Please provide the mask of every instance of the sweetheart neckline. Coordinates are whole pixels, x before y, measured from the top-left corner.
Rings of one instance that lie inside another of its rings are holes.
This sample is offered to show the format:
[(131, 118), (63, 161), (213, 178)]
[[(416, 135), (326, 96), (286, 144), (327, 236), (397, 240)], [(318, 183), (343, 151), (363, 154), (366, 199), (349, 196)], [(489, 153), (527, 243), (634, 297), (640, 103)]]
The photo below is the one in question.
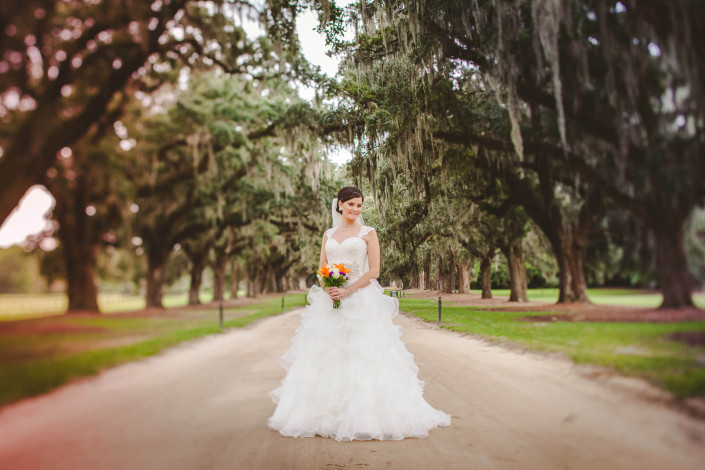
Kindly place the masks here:
[(346, 238), (346, 239), (341, 242), (333, 238), (332, 237), (327, 240), (330, 241), (334, 241), (340, 245), (341, 245), (345, 242), (352, 239), (356, 239), (356, 238), (360, 239), (366, 243), (367, 243), (361, 236), (357, 235), (355, 236)]

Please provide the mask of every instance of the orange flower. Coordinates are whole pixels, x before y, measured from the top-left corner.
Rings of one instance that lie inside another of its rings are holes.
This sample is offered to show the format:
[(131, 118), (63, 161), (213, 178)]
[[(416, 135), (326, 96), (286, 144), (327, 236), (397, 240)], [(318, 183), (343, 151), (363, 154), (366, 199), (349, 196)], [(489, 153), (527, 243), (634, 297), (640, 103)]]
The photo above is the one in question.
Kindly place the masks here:
[(323, 277), (328, 277), (330, 273), (329, 272), (329, 268), (327, 264), (325, 264), (319, 269), (318, 274), (319, 274)]
[(351, 271), (351, 270), (345, 267), (343, 263), (339, 263), (341, 264), (334, 264), (333, 266), (338, 269), (341, 273), (350, 273)]

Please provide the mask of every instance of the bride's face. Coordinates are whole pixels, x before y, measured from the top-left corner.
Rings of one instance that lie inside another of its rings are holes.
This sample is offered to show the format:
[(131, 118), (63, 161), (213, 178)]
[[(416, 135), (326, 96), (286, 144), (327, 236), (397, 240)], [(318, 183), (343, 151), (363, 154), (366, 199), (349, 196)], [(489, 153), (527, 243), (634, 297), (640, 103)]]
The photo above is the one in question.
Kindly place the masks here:
[(351, 222), (354, 222), (360, 214), (363, 202), (363, 198), (357, 197), (338, 204), (343, 212), (342, 217)]

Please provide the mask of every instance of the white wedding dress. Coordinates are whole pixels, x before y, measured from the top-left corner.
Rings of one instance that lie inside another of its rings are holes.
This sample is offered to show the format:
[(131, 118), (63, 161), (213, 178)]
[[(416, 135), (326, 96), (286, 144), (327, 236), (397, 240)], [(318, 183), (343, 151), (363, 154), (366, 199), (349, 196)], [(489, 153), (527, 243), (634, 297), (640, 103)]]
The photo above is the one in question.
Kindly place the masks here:
[[(315, 285), (311, 287), (308, 296), (309, 305), (305, 309), (290, 348), (280, 359), (280, 363), (287, 373), (280, 386), (269, 394), (278, 407), (268, 421), (268, 426), (286, 436), (300, 437), (325, 436), (341, 441), (377, 439), (382, 440), (398, 440), (408, 437), (424, 438), (433, 427), (450, 425), (450, 415), (434, 408), (423, 399), (424, 382), (418, 379), (418, 368), (401, 340), (401, 327), (391, 321), (398, 313), (398, 300), (384, 295), (383, 290), (376, 280), (342, 300), (339, 309), (333, 309), (333, 302), (323, 289)], [(329, 230), (325, 247), (328, 263), (344, 263), (350, 270), (348, 284), (362, 276), (367, 256), (367, 242), (361, 237), (375, 229), (364, 225), (359, 235), (346, 239), (341, 243), (332, 238), (335, 228)]]

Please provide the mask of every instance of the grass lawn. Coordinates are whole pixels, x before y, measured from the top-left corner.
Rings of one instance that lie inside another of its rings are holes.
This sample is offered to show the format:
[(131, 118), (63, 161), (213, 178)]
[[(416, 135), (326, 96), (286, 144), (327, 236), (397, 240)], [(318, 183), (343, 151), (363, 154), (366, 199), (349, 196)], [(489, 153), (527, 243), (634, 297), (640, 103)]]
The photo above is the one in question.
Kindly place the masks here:
[[(201, 306), (193, 308), (167, 309), (152, 315), (139, 314), (84, 316), (59, 315), (12, 322), (0, 323), (0, 406), (31, 396), (46, 392), (75, 378), (91, 375), (110, 367), (156, 354), (165, 349), (184, 341), (210, 334), (220, 333), (217, 308)], [(241, 327), (261, 318), (279, 314), (286, 310), (305, 305), (305, 294), (290, 294), (284, 297), (286, 309), (282, 310), (282, 296), (263, 298), (243, 306), (224, 309), (224, 328)]]
[[(512, 312), (500, 311), (490, 308), (480, 308), (443, 304), (443, 327), (451, 330), (473, 334), (493, 341), (506, 341), (531, 349), (563, 353), (577, 362), (609, 367), (624, 374), (644, 378), (670, 391), (677, 397), (705, 396), (705, 347), (690, 346), (666, 338), (671, 333), (685, 331), (705, 331), (705, 322), (655, 323), (599, 322), (536, 322), (517, 320), (518, 317), (529, 315), (555, 315), (559, 312)], [(400, 309), (434, 323), (438, 317), (438, 305), (436, 300), (416, 299), (404, 296), (400, 299)], [(617, 305), (630, 305), (643, 306), (652, 300), (642, 294), (634, 295), (630, 292), (592, 293), (591, 298), (597, 303), (596, 298)], [(553, 301), (552, 292), (530, 292), (530, 300), (539, 300), (542, 296)]]

